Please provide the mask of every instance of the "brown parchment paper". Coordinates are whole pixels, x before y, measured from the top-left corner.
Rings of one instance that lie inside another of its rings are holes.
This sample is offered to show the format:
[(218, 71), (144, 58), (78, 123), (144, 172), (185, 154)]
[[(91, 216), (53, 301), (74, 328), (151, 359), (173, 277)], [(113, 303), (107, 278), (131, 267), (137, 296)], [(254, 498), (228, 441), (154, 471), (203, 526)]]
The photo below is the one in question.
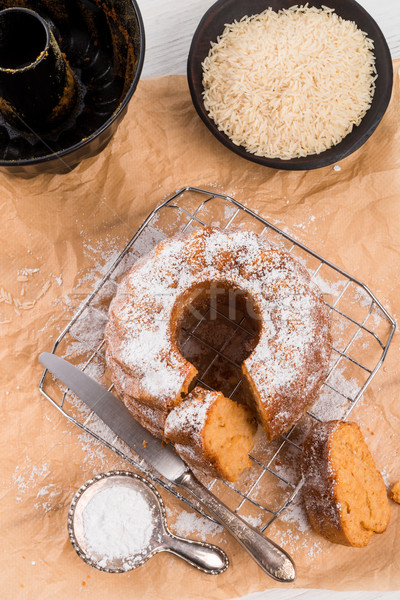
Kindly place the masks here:
[[(375, 133), (360, 150), (340, 163), (340, 171), (331, 166), (312, 172), (275, 171), (247, 162), (221, 146), (205, 128), (192, 107), (185, 77), (173, 76), (140, 82), (125, 119), (111, 143), (99, 157), (85, 161), (69, 175), (44, 175), (27, 181), (0, 173), (1, 247), (0, 315), (1, 471), (0, 513), (1, 525), (1, 598), (60, 599), (82, 596), (87, 598), (198, 599), (231, 598), (278, 586), (259, 568), (227, 533), (208, 537), (227, 551), (232, 564), (225, 574), (215, 577), (202, 574), (171, 555), (160, 554), (136, 571), (121, 575), (104, 574), (88, 567), (75, 554), (67, 536), (66, 519), (70, 501), (77, 488), (95, 473), (128, 465), (106, 449), (93, 451), (87, 439), (61, 416), (37, 391), (42, 370), (37, 360), (39, 352), (49, 349), (86, 294), (92, 290), (106, 263), (120, 251), (150, 211), (177, 189), (190, 184), (230, 194), (369, 285), (395, 319), (400, 310), (400, 122), (398, 60), (393, 95), (388, 111)], [(366, 549), (338, 547), (315, 536), (293, 551), (299, 574), (294, 586), (342, 590), (400, 590), (400, 506), (391, 502), (392, 516), (387, 532), (374, 537)], [(351, 417), (361, 424), (372, 451), (389, 484), (400, 478), (399, 337), (396, 333), (386, 361)], [(162, 491), (170, 511), (188, 510)], [(310, 555), (307, 543), (322, 545), (316, 556)]]

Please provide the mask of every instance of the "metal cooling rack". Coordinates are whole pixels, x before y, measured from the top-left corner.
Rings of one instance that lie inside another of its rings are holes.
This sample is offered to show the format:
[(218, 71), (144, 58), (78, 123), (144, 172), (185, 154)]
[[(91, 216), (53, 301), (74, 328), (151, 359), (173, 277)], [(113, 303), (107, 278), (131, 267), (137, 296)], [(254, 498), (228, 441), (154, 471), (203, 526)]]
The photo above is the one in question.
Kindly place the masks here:
[[(107, 318), (108, 306), (122, 277), (135, 261), (163, 238), (204, 226), (238, 227), (257, 232), (282, 245), (308, 268), (312, 279), (320, 286), (332, 316), (332, 332), (334, 343), (331, 368), (314, 405), (304, 418), (285, 435), (270, 444), (263, 443), (252, 452), (253, 468), (245, 478), (234, 485), (215, 480), (206, 481), (209, 488), (236, 512), (254, 519), (260, 531), (264, 531), (292, 502), (302, 485), (298, 467), (302, 441), (311, 423), (335, 418), (346, 419), (383, 363), (395, 330), (395, 322), (368, 287), (230, 197), (209, 191), (188, 187), (180, 190), (151, 213), (62, 332), (53, 347), (53, 352), (74, 363), (109, 389), (113, 389), (105, 364), (103, 333)], [(122, 458), (187, 504), (212, 520), (172, 485), (152, 471), (67, 389), (54, 381), (48, 372), (44, 371), (39, 387), (41, 393), (69, 420), (104, 444)], [(235, 344), (243, 344), (243, 335), (253, 335), (248, 331), (245, 316), (232, 318), (224, 313), (218, 315), (230, 330), (222, 345), (213, 345), (199, 333), (210, 315), (210, 309), (196, 320), (184, 333), (186, 338), (182, 345), (194, 344), (207, 360), (200, 371), (198, 383), (213, 390), (210, 374), (216, 363), (225, 361), (225, 366), (237, 369), (241, 366), (233, 360), (228, 350)], [(234, 377), (224, 379), (224, 394), (236, 398), (240, 392), (241, 380)]]

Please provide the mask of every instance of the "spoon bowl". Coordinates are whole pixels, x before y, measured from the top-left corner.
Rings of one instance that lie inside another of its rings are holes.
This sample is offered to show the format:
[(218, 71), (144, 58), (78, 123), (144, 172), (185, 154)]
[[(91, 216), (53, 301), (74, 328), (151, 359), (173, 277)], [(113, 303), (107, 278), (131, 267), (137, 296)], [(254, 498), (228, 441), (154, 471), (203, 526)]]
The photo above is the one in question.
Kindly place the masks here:
[[(204, 572), (211, 574), (218, 574), (223, 572), (227, 569), (229, 562), (225, 553), (219, 548), (208, 543), (185, 539), (171, 533), (167, 526), (165, 508), (160, 495), (154, 486), (141, 476), (127, 471), (111, 471), (94, 477), (87, 482), (78, 490), (71, 503), (68, 516), (68, 530), (70, 539), (77, 554), (88, 564), (102, 571), (110, 573), (122, 573), (138, 568), (159, 552), (166, 551), (180, 557), (193, 566)], [(139, 493), (148, 506), (151, 517), (151, 532), (147, 543), (135, 554), (111, 559), (100, 555), (94, 552), (89, 545), (85, 534), (84, 521), (84, 512), (94, 497), (102, 490), (117, 487), (134, 490)]]

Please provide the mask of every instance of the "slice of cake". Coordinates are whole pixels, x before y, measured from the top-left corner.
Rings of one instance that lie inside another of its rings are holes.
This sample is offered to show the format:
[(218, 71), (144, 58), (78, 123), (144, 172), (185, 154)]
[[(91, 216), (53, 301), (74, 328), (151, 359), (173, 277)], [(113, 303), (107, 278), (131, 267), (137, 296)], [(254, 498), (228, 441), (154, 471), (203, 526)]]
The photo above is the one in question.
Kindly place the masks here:
[(164, 432), (167, 439), (174, 443), (177, 452), (189, 467), (198, 469), (210, 475), (222, 478), (228, 481), (236, 481), (243, 470), (251, 465), (248, 454), (253, 446), (255, 432), (257, 427), (252, 413), (248, 407), (237, 403), (225, 397), (222, 393), (209, 391), (197, 386), (181, 404), (172, 410), (167, 417)]
[(303, 494), (307, 514), (314, 529), (332, 542), (359, 547), (367, 545), (374, 532), (380, 533), (386, 530), (390, 517), (390, 510), (384, 482), (377, 468), (358, 426), (354, 423), (337, 421), (315, 424), (304, 444), (302, 456), (302, 471), (304, 479)]

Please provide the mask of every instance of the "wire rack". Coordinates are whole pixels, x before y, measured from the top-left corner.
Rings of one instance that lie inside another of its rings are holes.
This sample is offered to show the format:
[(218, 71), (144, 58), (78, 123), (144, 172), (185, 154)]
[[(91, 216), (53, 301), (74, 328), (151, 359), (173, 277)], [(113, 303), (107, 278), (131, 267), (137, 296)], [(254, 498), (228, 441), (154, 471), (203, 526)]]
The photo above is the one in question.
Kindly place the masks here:
[[(53, 347), (53, 352), (72, 362), (112, 391), (113, 387), (105, 362), (103, 333), (107, 318), (108, 307), (120, 280), (140, 256), (166, 237), (208, 225), (226, 228), (237, 227), (257, 232), (282, 246), (306, 266), (312, 278), (320, 287), (331, 314), (333, 342), (333, 349), (330, 370), (314, 405), (299, 423), (283, 436), (268, 445), (260, 434), (251, 456), (253, 466), (235, 485), (203, 478), (203, 482), (234, 511), (252, 520), (262, 533), (276, 520), (296, 497), (302, 485), (299, 463), (302, 442), (313, 422), (331, 419), (347, 419), (382, 364), (385, 358), (395, 330), (395, 322), (367, 286), (320, 256), (229, 196), (187, 186), (180, 190), (151, 213), (62, 332)], [(227, 396), (240, 401), (241, 391), (240, 366), (243, 360), (242, 352), (254, 335), (245, 315), (236, 312), (232, 314), (222, 308), (214, 307), (185, 323), (181, 333), (181, 349), (185, 356), (194, 363), (199, 372), (198, 383), (204, 387), (221, 391)], [(39, 387), (41, 393), (69, 420), (101, 442), (161, 486), (209, 519), (213, 520), (181, 493), (178, 489), (149, 468), (67, 389), (56, 382), (48, 372), (44, 371)]]

